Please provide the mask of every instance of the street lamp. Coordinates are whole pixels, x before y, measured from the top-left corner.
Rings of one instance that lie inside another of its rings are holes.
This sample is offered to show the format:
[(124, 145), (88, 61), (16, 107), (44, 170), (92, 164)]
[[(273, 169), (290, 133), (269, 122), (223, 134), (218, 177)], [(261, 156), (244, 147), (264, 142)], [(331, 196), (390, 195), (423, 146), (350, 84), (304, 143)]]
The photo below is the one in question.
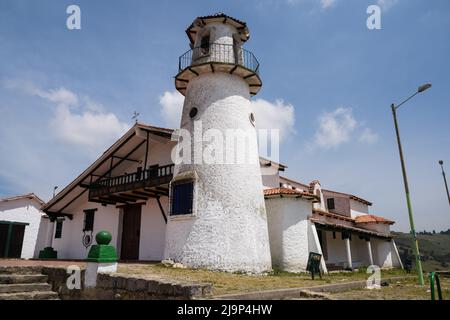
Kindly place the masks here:
[(58, 187), (59, 186), (54, 186), (53, 191), (53, 197), (55, 197), (56, 191)]
[(418, 274), (419, 280), (420, 285), (424, 285), (423, 271), (421, 263), (420, 258), (419, 248), (415, 229), (411, 203), (408, 183), (407, 178), (406, 171), (400, 137), (399, 129), (398, 125), (397, 120), (396, 110), (401, 106), (418, 94), (423, 92), (431, 87), (431, 84), (425, 84), (420, 86), (415, 93), (396, 106), (393, 104), (391, 105), (394, 121), (397, 139), (400, 158), (405, 189), (406, 199), (408, 209), (411, 233), (413, 242), (413, 249), (415, 257), (416, 263), (416, 270)]
[(446, 190), (449, 204), (450, 206), (450, 198), (449, 191), (446, 178), (445, 172), (443, 166), (443, 161), (441, 160), (440, 159), (439, 163), (441, 167), (442, 171), (442, 173), (443, 177)]

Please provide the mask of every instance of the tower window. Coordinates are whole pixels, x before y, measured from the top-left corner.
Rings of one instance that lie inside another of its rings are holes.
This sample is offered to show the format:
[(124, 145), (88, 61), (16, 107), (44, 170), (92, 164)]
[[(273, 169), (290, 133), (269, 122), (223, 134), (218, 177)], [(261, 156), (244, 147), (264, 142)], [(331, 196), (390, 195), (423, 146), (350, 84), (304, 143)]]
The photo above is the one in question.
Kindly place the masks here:
[(56, 222), (55, 239), (58, 239), (62, 237), (62, 233), (63, 221), (61, 220), (57, 220)]
[(201, 39), (201, 45), (200, 43), (201, 53), (203, 54), (207, 54), (209, 53), (210, 43), (210, 38), (209, 34), (204, 36)]
[(198, 109), (195, 107), (194, 107), (190, 110), (189, 114), (190, 118), (194, 118), (197, 114), (198, 113)]
[(188, 182), (183, 182), (172, 185), (171, 200), (171, 208), (170, 215), (179, 215), (192, 214), (193, 204), (193, 188), (194, 184), (193, 180)]
[(327, 206), (328, 210), (333, 210), (335, 209), (335, 205), (334, 198), (328, 198), (327, 201)]

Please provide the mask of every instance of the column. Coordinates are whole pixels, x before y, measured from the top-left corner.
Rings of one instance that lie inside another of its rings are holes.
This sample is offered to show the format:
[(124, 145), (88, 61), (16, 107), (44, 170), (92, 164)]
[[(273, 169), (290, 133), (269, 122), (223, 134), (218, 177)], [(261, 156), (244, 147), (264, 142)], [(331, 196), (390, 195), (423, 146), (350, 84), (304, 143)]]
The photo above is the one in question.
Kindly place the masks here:
[(372, 251), (370, 238), (366, 238), (366, 242), (369, 258), (370, 265), (374, 265)]
[(353, 269), (352, 264), (351, 249), (350, 244), (350, 240), (349, 235), (346, 235), (345, 239), (344, 240), (346, 248), (347, 257), (347, 261), (348, 267), (349, 269)]
[(54, 231), (55, 222), (53, 221), (49, 218), (49, 220), (47, 230), (47, 234), (46, 247), (52, 247), (52, 246)]

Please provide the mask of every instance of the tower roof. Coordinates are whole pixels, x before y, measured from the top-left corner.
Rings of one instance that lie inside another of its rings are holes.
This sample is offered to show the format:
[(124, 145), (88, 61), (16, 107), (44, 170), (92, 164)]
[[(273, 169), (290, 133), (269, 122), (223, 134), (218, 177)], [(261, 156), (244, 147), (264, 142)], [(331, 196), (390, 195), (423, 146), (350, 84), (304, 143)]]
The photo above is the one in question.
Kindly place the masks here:
[(208, 23), (212, 22), (216, 22), (229, 23), (236, 27), (240, 32), (241, 36), (241, 40), (244, 42), (249, 39), (249, 31), (245, 22), (227, 15), (223, 13), (216, 13), (216, 14), (198, 17), (194, 20), (192, 24), (185, 30), (187, 34), (191, 43), (194, 43), (195, 39), (195, 35), (200, 27)]

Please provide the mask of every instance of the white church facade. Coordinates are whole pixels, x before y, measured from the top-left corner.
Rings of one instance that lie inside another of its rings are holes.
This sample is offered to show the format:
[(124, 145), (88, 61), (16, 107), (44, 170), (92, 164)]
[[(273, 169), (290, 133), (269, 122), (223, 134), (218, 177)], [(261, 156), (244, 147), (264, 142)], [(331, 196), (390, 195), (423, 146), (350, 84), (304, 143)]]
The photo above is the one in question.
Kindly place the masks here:
[(196, 151), (222, 142), (216, 140), (193, 142), (186, 151), (190, 161), (174, 162), (174, 151), (180, 139), (180, 131), (137, 123), (74, 180), (41, 208), (51, 218), (50, 229), (59, 237), (48, 237), (44, 247), (52, 247), (57, 251), (59, 259), (82, 259), (86, 257), (94, 235), (99, 231), (106, 230), (112, 234), (112, 244), (116, 246), (120, 259), (127, 261), (156, 261), (171, 259), (193, 268), (260, 273), (276, 268), (293, 272), (305, 271), (309, 252), (322, 254), (322, 271), (346, 268), (350, 269), (374, 264), (386, 268), (402, 266), (396, 247), (389, 230), (392, 221), (368, 213), (370, 202), (353, 195), (322, 189), (318, 180), (305, 185), (279, 175), (288, 167), (259, 157), (256, 139), (255, 119), (250, 107), (250, 97), (258, 92), (262, 85), (257, 58), (241, 47), (250, 36), (245, 22), (222, 14), (198, 17), (186, 31), (192, 48), (179, 59), (179, 72), (175, 78), (176, 89), (185, 96), (180, 128), (185, 132), (204, 135), (209, 130), (225, 134), (230, 128), (250, 132), (245, 150), (246, 158), (255, 160), (242, 163), (218, 163), (206, 164), (195, 161)]

